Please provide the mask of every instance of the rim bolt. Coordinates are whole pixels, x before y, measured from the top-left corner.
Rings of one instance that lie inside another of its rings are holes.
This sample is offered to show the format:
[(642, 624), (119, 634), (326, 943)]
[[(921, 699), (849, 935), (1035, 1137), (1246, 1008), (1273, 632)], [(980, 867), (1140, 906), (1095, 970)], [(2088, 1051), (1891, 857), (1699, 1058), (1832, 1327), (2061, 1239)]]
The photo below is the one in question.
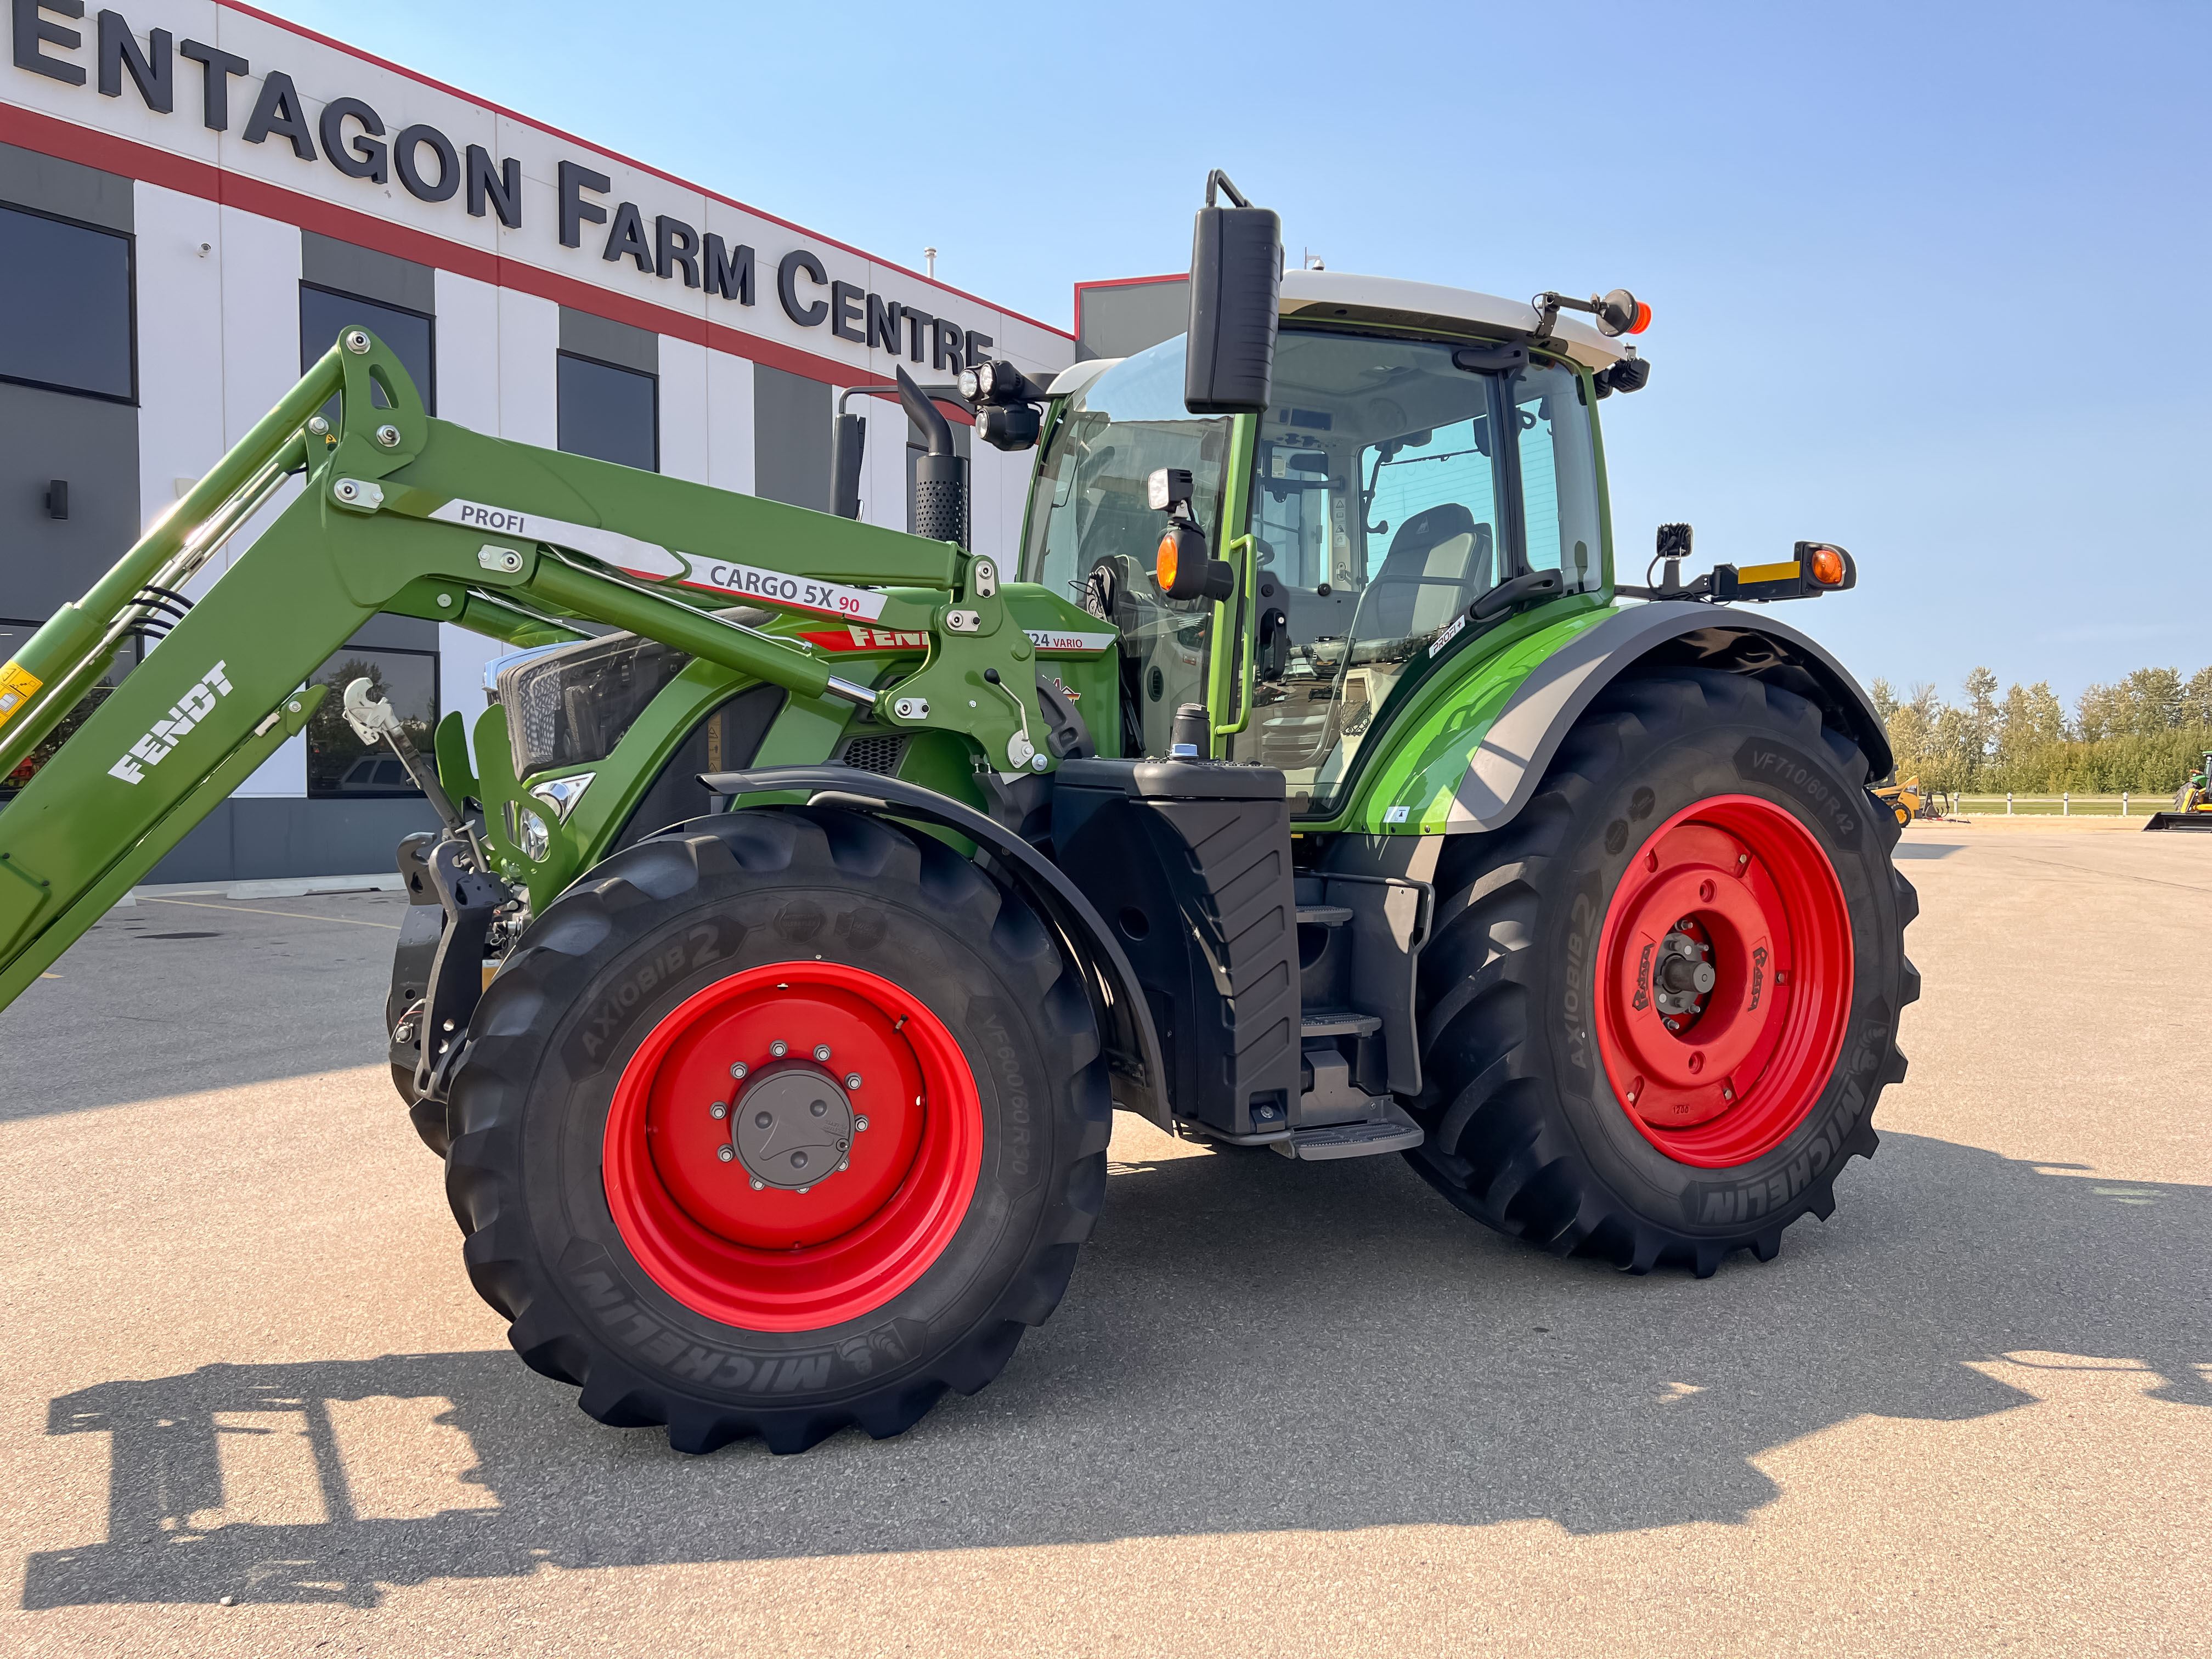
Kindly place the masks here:
[(716, 1148), (716, 1155), (719, 1160), (726, 1163), (732, 1161), (736, 1156), (734, 1147), (726, 1143)]
[(731, 1077), (734, 1079), (742, 1079), (748, 1074), (749, 1067), (745, 1062), (739, 1061), (732, 1064), (729, 1069)]
[(813, 1050), (813, 1056), (817, 1062), (826, 1062), (831, 1056), (831, 1049), (828, 1044), (817, 1044)]
[(1789, 983), (1790, 973), (1788, 969), (1777, 969), (1774, 977), (1774, 981), (1778, 986)]
[(763, 1190), (765, 1183), (762, 1179), (757, 1176), (753, 1176), (750, 1180), (749, 1184), (751, 1190), (756, 1191)]
[(779, 1039), (772, 1042), (769, 1046), (769, 1053), (773, 1057), (781, 1058), (788, 1054), (788, 1045), (785, 1041)]
[(849, 1169), (849, 1160), (842, 1159), (837, 1167), (837, 1171), (842, 1172)]
[(811, 1186), (809, 1187), (802, 1187), (797, 1189), (798, 1194), (804, 1195), (811, 1191)]
[(709, 1109), (710, 1117), (716, 1121), (722, 1121), (727, 1117), (729, 1109), (727, 1103), (718, 1101), (712, 1103)]
[(845, 1087), (849, 1091), (857, 1091), (862, 1085), (862, 1077), (858, 1072), (847, 1074), (845, 1080)]
[(855, 1117), (854, 1127), (856, 1132), (866, 1132), (870, 1126), (868, 1118), (865, 1116)]

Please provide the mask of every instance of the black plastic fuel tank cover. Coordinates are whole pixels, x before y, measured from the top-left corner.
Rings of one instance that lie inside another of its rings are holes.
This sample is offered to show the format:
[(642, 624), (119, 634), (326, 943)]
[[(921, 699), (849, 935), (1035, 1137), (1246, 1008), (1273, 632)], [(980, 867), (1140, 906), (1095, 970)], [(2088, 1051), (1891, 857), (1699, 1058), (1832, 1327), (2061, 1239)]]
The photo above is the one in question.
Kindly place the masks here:
[(1240, 1137), (1282, 1123), (1299, 1090), (1300, 983), (1286, 792), (1280, 770), (1201, 761), (1081, 759), (1063, 762), (1056, 770), (1052, 815), (1055, 860), (1103, 916), (1115, 918), (1129, 959), (1152, 1011), (1168, 1071), (1174, 1113)]

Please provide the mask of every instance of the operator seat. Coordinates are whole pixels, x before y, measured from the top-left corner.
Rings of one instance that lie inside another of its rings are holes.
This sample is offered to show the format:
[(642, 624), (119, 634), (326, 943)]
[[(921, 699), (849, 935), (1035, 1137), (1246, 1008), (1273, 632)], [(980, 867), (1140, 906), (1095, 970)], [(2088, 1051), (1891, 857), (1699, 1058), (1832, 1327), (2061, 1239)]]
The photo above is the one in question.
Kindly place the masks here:
[(1355, 617), (1352, 636), (1356, 641), (1370, 642), (1417, 636), (1440, 629), (1494, 585), (1494, 547), (1492, 525), (1476, 522), (1468, 508), (1460, 503), (1444, 503), (1422, 510), (1403, 522), (1395, 532), (1385, 561), (1363, 592)]

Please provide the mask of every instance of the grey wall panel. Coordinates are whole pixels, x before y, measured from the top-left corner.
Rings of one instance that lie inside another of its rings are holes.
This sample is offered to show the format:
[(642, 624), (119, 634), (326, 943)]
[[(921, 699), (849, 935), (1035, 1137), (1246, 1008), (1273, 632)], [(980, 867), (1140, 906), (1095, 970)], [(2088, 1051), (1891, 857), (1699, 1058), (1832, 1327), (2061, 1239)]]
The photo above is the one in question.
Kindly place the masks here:
[[(135, 543), (140, 532), (138, 410), (128, 404), (0, 382), (0, 614), (42, 623), (64, 604), (76, 599)], [(50, 480), (64, 479), (69, 484), (69, 520), (49, 517), (46, 501)]]
[(244, 797), (226, 801), (191, 832), (144, 878), (148, 884), (202, 883), (394, 872), (397, 843), (407, 834), (439, 828), (434, 812), (419, 798), (351, 801)]
[(1177, 276), (1161, 281), (1081, 289), (1079, 323), (1079, 359), (1127, 356), (1188, 331), (1189, 299), (1188, 277)]
[(129, 179), (15, 146), (0, 143), (0, 200), (125, 233), (133, 232), (133, 182)]
[(824, 383), (757, 363), (754, 367), (756, 467), (754, 493), (763, 497), (827, 513), (831, 507), (831, 388)]
[(301, 230), (302, 278), (309, 283), (427, 314), (435, 314), (434, 268), (308, 231)]
[(560, 312), (560, 349), (622, 368), (658, 375), (658, 335), (651, 331), (562, 307)]

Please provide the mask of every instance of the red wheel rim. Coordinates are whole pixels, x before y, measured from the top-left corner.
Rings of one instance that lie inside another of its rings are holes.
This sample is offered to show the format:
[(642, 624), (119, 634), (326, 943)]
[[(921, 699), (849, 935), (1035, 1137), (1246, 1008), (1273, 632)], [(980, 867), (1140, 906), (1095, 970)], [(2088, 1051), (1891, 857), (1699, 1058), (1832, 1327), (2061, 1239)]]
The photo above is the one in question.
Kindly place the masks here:
[[(1638, 849), (1612, 898), (1601, 935), (1595, 996), (1600, 1052), (1608, 1079), (1631, 1123), (1652, 1145), (1677, 1162), (1710, 1169), (1741, 1166), (1773, 1149), (1806, 1119), (1832, 1075), (1848, 1022), (1853, 981), (1853, 942), (1848, 911), (1831, 860), (1806, 828), (1785, 809), (1758, 797), (1715, 796), (1673, 816)], [(1697, 963), (1711, 967), (1710, 988), (1700, 991)]]
[[(841, 963), (795, 961), (744, 970), (695, 994), (659, 1022), (626, 1066), (614, 1092), (604, 1140), (604, 1184), (613, 1220), (640, 1265), (662, 1289), (701, 1315), (744, 1329), (788, 1331), (823, 1328), (877, 1309), (915, 1282), (943, 1253), (967, 1212), (979, 1179), (983, 1139), (981, 1109), (972, 1073), (952, 1034), (926, 1006), (887, 979)], [(803, 1190), (783, 1128), (764, 1139), (749, 1127), (786, 1110), (803, 1131), (813, 1105), (813, 1133), (844, 1139), (809, 1142), (796, 1154), (823, 1171)]]

